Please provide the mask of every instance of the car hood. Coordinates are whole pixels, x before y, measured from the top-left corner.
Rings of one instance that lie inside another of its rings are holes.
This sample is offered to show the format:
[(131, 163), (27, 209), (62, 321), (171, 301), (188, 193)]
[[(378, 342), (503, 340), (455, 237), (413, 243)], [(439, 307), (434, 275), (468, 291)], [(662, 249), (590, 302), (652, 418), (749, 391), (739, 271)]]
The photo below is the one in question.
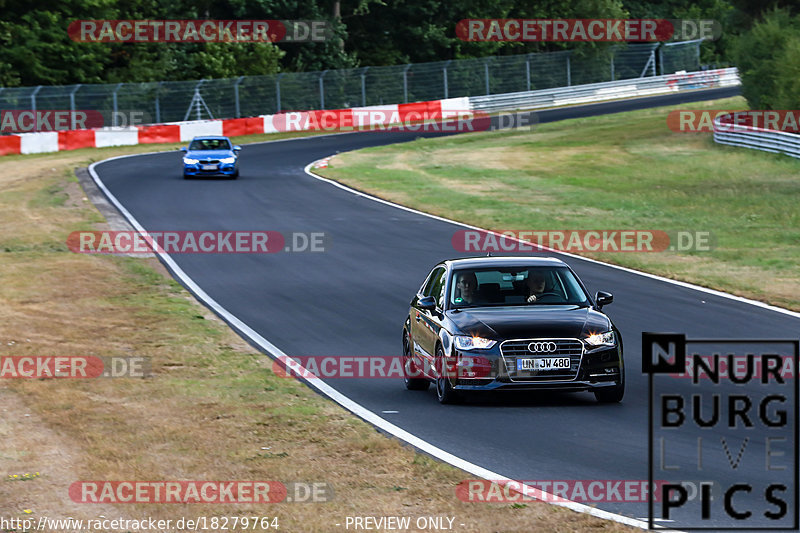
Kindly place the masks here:
[(187, 151), (184, 157), (195, 159), (220, 159), (233, 156), (235, 155), (233, 151), (229, 150), (199, 150), (195, 151)]
[(454, 333), (500, 340), (505, 339), (546, 338), (581, 338), (591, 332), (604, 332), (611, 329), (611, 323), (607, 316), (591, 308), (572, 305), (530, 305), (528, 306), (510, 306), (475, 308), (458, 311), (448, 311), (448, 316), (459, 331)]

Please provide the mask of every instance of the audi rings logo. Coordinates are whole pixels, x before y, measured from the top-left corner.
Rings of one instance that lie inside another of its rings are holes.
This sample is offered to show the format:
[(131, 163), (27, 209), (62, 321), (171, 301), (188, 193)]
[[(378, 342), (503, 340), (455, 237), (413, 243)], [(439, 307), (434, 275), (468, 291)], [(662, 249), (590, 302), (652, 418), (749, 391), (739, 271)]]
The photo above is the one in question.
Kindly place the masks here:
[(556, 342), (533, 342), (528, 345), (528, 350), (533, 353), (546, 353), (555, 352), (557, 348)]

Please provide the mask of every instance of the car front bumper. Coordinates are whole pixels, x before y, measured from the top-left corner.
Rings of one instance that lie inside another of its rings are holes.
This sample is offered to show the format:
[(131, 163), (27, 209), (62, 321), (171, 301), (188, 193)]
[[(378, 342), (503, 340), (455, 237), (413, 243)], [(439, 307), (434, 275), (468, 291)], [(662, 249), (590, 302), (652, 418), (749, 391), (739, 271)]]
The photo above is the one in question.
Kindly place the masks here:
[(237, 163), (219, 163), (215, 169), (205, 169), (201, 167), (204, 165), (196, 164), (184, 164), (183, 173), (187, 176), (231, 176), (237, 173)]
[(620, 346), (612, 346), (592, 349), (582, 353), (572, 378), (555, 377), (551, 378), (544, 373), (531, 372), (521, 375), (509, 371), (509, 356), (504, 357), (496, 347), (492, 350), (463, 352), (456, 351), (454, 356), (448, 358), (452, 387), (457, 390), (471, 391), (512, 390), (554, 390), (577, 391), (591, 390), (614, 386), (620, 382), (623, 371), (623, 360)]

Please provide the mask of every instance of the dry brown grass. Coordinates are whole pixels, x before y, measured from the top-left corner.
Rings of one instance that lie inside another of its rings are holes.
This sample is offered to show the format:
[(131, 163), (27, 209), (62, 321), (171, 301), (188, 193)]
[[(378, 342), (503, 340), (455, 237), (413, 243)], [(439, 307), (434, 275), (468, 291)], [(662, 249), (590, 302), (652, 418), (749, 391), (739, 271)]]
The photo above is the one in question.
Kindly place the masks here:
[[(544, 504), (470, 504), (457, 500), (455, 486), (471, 476), (420, 454), (387, 437), (299, 383), (274, 376), (269, 358), (254, 350), (165, 275), (156, 260), (71, 254), (64, 244), (70, 231), (102, 227), (103, 219), (89, 203), (71, 175), (76, 167), (85, 166), (93, 150), (0, 159), (0, 303), (0, 355), (137, 355), (151, 358), (153, 375), (145, 379), (48, 380), (3, 380), (0, 384), (0, 477), (38, 471), (42, 476), (29, 481), (0, 481), (0, 517), (165, 518), (254, 515), (279, 517), (282, 531), (337, 531), (347, 515), (455, 516), (456, 531), (624, 531), (626, 527)], [(255, 505), (74, 504), (66, 489), (77, 480), (239, 480), (322, 481), (332, 484), (336, 496), (330, 503)], [(102, 150), (103, 156), (149, 150), (152, 146)]]

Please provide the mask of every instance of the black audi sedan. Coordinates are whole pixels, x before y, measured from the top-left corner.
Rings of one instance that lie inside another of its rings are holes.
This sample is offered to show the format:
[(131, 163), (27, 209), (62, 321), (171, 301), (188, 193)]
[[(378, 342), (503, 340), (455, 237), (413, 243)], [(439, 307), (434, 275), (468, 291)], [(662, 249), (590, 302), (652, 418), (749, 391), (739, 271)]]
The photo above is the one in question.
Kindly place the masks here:
[(592, 391), (599, 402), (621, 402), (625, 386), (622, 340), (619, 331), (601, 309), (614, 300), (610, 293), (600, 291), (592, 298), (574, 271), (564, 262), (556, 258), (481, 257), (444, 261), (433, 268), (412, 300), (409, 314), (403, 326), (403, 364), (406, 388), (413, 390), (427, 390), (431, 382), (435, 384), (440, 403), (457, 403), (465, 392), (495, 390), (531, 390), (554, 389), (570, 391)]

